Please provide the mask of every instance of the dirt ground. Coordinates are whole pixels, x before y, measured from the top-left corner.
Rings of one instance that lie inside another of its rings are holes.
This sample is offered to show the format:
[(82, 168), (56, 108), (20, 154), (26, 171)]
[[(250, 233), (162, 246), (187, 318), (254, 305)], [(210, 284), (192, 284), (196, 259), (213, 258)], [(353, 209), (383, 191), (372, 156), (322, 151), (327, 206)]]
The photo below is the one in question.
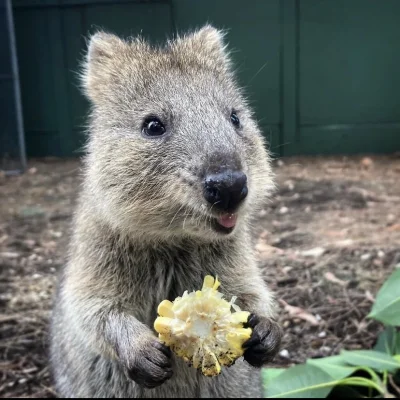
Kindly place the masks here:
[[(281, 352), (274, 362), (277, 366), (303, 362), (308, 357), (318, 357), (336, 354), (342, 349), (368, 348), (373, 345), (380, 330), (380, 325), (365, 318), (369, 311), (378, 289), (400, 261), (400, 156), (367, 158), (292, 158), (274, 162), (278, 186), (275, 195), (260, 214), (257, 230), (256, 246), (266, 281), (275, 293), (280, 305), (280, 321), (286, 332)], [(16, 177), (0, 177), (0, 397), (54, 397), (47, 360), (47, 333), (51, 301), (57, 273), (64, 261), (71, 219), (79, 184), (79, 165), (77, 161), (31, 160), (29, 173)]]

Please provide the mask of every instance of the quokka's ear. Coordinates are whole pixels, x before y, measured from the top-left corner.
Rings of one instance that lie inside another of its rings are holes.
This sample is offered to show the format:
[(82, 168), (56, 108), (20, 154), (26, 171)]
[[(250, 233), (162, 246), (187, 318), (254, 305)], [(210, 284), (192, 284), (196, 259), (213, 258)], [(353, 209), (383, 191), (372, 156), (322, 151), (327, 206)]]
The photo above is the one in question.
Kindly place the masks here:
[(200, 29), (188, 34), (184, 36), (178, 37), (175, 41), (170, 44), (174, 50), (178, 52), (181, 57), (186, 57), (189, 59), (197, 58), (200, 63), (221, 68), (229, 71), (231, 63), (227, 47), (224, 41), (225, 32), (221, 31), (210, 25), (206, 25)]
[(128, 47), (128, 43), (116, 36), (112, 34), (104, 32), (97, 32), (88, 39), (88, 48), (81, 75), (81, 84), (86, 95), (94, 102), (98, 99), (105, 85), (109, 80), (109, 78), (118, 63), (118, 59), (122, 57)]

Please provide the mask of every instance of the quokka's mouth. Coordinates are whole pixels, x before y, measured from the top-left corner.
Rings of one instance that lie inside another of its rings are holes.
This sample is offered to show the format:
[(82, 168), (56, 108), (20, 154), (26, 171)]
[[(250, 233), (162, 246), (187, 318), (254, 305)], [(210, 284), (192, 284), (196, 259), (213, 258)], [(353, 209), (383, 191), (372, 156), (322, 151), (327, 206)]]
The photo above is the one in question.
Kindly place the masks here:
[(237, 214), (233, 214), (227, 213), (228, 214), (224, 214), (217, 219), (217, 222), (222, 226), (228, 229), (230, 228), (234, 228), (236, 224), (237, 220)]
[(222, 233), (227, 234), (231, 233), (234, 229), (236, 225), (238, 216), (236, 215), (238, 214), (230, 213), (226, 213), (216, 218), (214, 218), (214, 222), (213, 226), (216, 231)]

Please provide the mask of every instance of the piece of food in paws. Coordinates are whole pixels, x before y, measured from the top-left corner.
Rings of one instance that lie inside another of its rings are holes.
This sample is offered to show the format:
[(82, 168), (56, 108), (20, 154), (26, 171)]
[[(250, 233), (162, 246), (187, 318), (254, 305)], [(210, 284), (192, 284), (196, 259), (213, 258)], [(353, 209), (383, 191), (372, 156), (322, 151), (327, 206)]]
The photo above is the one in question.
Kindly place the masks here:
[(191, 292), (185, 291), (182, 297), (178, 297), (172, 302), (165, 300), (161, 302), (158, 308), (159, 317), (155, 320), (154, 327), (159, 336), (160, 341), (170, 347), (173, 352), (195, 368), (200, 370), (204, 376), (217, 376), (221, 371), (221, 366), (231, 366), (237, 358), (243, 355), (244, 350), (241, 345), (251, 337), (252, 328), (244, 328), (244, 324), (248, 321), (250, 313), (242, 310), (235, 304), (236, 297), (232, 298), (230, 302), (226, 301), (218, 290), (221, 282), (209, 275), (204, 278), (202, 290)]

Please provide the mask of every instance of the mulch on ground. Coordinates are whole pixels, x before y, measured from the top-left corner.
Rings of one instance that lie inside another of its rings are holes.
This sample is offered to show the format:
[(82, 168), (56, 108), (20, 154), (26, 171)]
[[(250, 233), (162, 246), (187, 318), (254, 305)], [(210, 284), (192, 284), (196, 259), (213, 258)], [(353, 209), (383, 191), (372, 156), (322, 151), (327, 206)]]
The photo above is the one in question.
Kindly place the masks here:
[[(280, 306), (280, 321), (285, 331), (282, 349), (273, 365), (286, 366), (303, 362), (310, 357), (320, 357), (336, 354), (342, 349), (371, 348), (382, 326), (366, 318), (378, 289), (400, 261), (400, 158), (394, 156), (365, 158), (358, 157), (300, 158), (283, 159), (274, 163), (278, 186), (276, 193), (260, 214), (256, 229), (255, 244), (265, 279), (275, 294)], [(54, 397), (48, 364), (47, 336), (52, 298), (57, 274), (64, 262), (72, 215), (80, 181), (79, 164), (76, 160), (31, 160), (29, 172), (21, 176), (0, 178), (0, 397)]]

